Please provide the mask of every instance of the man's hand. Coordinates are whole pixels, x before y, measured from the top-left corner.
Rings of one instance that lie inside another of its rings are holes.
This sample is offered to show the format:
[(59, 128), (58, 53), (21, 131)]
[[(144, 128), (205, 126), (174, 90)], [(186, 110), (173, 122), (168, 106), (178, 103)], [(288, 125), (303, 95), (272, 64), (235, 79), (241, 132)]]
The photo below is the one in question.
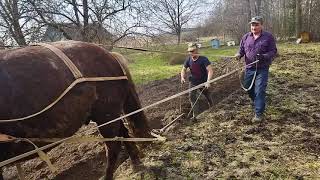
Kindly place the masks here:
[(264, 54), (257, 54), (256, 56), (257, 60), (264, 60), (266, 55)]
[(205, 88), (209, 89), (207, 88), (211, 88), (209, 87), (211, 86), (209, 82), (206, 82), (205, 87)]
[(235, 56), (236, 60), (240, 60), (241, 59), (241, 55), (239, 53), (235, 54)]
[(186, 82), (185, 78), (181, 78), (181, 83), (184, 84)]

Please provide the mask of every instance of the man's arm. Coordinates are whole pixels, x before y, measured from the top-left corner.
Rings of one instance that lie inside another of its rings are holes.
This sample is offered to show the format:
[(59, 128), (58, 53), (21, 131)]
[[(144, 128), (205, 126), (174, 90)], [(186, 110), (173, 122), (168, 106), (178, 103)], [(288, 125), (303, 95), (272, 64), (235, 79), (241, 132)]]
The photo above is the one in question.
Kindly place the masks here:
[(244, 44), (244, 38), (242, 38), (240, 44), (239, 50), (237, 54), (235, 55), (237, 59), (239, 59), (245, 55)]
[[(208, 74), (207, 82), (208, 82), (212, 79), (213, 75), (213, 71), (211, 63), (210, 65), (206, 66), (206, 67)], [(208, 83), (204, 86), (207, 88), (211, 87), (210, 86), (210, 83)]]
[(267, 56), (264, 58), (268, 59), (272, 59), (276, 56), (277, 52), (277, 49), (274, 37), (272, 35), (269, 42), (270, 43), (268, 47), (268, 51), (265, 56)]
[(186, 69), (183, 65), (181, 72), (181, 83), (185, 83), (185, 79)]
[(180, 74), (181, 76), (181, 83), (185, 83), (187, 81), (185, 79), (187, 67), (188, 69), (190, 67), (189, 62), (189, 58), (191, 57), (187, 57), (184, 63)]

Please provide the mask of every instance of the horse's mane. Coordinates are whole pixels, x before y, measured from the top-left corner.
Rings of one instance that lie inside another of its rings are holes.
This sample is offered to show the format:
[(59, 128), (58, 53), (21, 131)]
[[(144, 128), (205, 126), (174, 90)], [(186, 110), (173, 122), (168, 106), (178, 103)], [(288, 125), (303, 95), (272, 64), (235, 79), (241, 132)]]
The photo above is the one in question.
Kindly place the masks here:
[(122, 54), (115, 52), (110, 52), (114, 58), (118, 59), (117, 60), (124, 69), (126, 73), (128, 79), (133, 85), (132, 77), (129, 71), (128, 65), (128, 61)]
[[(134, 136), (139, 137), (150, 137), (149, 130), (150, 129), (148, 125), (147, 119), (144, 113), (145, 112), (140, 112), (138, 116), (139, 116), (138, 120), (133, 120), (138, 118), (133, 118), (129, 117), (132, 121), (129, 120), (129, 126), (128, 128), (133, 132)], [(111, 52), (112, 56), (117, 59), (117, 60), (120, 64), (126, 73), (127, 78), (130, 85), (131, 90), (130, 91), (131, 95), (129, 99), (132, 101), (134, 101), (134, 106), (136, 106), (136, 108), (140, 108), (142, 107), (137, 93), (136, 92), (135, 84), (133, 83), (131, 75), (129, 71), (128, 65), (128, 61), (124, 56), (119, 53), (113, 52)], [(134, 100), (132, 100), (133, 97)], [(132, 126), (133, 124), (133, 128)]]

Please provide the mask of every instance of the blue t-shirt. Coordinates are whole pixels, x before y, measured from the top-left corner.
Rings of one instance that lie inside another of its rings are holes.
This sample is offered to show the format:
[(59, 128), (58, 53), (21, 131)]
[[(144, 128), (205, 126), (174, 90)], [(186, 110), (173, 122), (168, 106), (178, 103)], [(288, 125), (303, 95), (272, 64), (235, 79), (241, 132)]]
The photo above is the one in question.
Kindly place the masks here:
[(191, 76), (189, 77), (189, 81), (194, 85), (198, 85), (207, 81), (208, 73), (206, 67), (211, 64), (207, 57), (201, 56), (200, 55), (196, 61), (193, 61), (191, 56), (189, 56), (184, 63), (184, 67), (187, 68), (189, 68), (191, 72)]

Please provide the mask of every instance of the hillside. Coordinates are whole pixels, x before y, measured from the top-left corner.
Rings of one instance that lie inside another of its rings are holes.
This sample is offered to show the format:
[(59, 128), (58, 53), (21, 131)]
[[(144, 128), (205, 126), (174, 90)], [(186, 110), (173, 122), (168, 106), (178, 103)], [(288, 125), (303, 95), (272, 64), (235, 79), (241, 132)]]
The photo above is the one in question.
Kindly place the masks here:
[[(320, 108), (318, 104), (319, 100), (320, 80), (320, 46), (316, 44), (305, 44), (301, 46), (286, 44), (280, 46), (280, 56), (272, 64), (267, 95), (268, 99), (267, 104), (266, 121), (261, 124), (252, 124), (250, 121), (253, 115), (249, 99), (246, 94), (240, 89), (238, 76), (234, 75), (224, 79), (212, 85), (211, 89), (214, 100), (215, 106), (209, 109), (207, 105), (203, 102), (203, 112), (196, 123), (190, 123), (184, 118), (165, 135), (168, 139), (165, 143), (155, 143), (143, 151), (145, 155), (143, 162), (146, 168), (142, 172), (136, 173), (132, 171), (129, 161), (125, 161), (118, 169), (116, 173), (116, 179), (214, 179), (242, 179), (246, 178), (261, 179), (315, 179), (320, 178)], [(23, 164), (28, 179), (81, 179), (88, 180), (97, 179), (103, 175), (105, 164), (105, 152), (101, 143), (74, 143), (70, 144), (63, 144), (48, 153), (53, 163), (58, 169), (57, 173), (51, 174), (45, 163), (36, 158)], [(187, 85), (180, 86), (178, 75), (171, 78), (154, 81), (138, 86), (139, 95), (143, 105), (145, 106), (186, 89)], [(182, 111), (186, 113), (190, 107), (187, 95), (145, 111), (153, 128), (160, 128), (179, 114), (180, 101)], [(226, 72), (226, 67), (230, 70), (238, 66), (235, 62), (222, 62), (215, 65), (215, 77)], [(5, 179), (17, 179), (15, 168), (9, 167), (4, 169)], [(86, 129), (93, 128), (85, 134), (97, 134), (94, 123), (81, 129)]]

